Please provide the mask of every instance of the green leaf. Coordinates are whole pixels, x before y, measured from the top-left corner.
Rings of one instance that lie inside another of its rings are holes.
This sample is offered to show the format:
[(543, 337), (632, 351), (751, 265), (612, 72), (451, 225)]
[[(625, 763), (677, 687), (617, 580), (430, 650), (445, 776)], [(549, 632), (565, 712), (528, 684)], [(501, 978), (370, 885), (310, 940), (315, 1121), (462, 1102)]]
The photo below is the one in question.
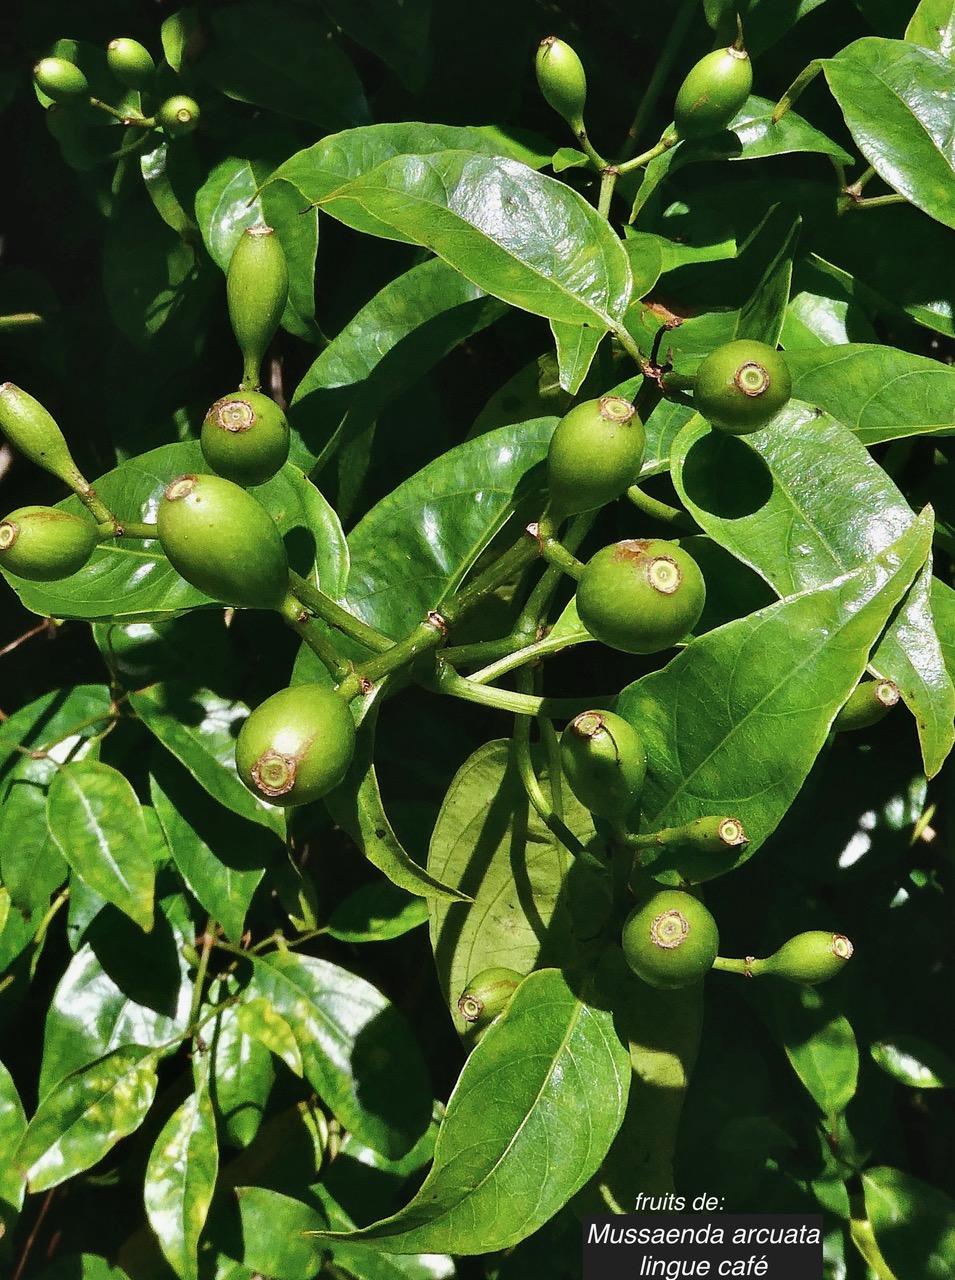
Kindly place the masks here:
[(147, 932), (152, 929), (155, 874), (155, 860), (142, 809), (131, 785), (121, 773), (106, 765), (91, 760), (65, 764), (50, 782), (47, 811), (50, 833), (67, 862), (89, 887), (111, 902)]
[(929, 553), (930, 511), (868, 564), (817, 589), (793, 595), (692, 641), (666, 668), (632, 684), (621, 693), (617, 710), (641, 729), (650, 760), (643, 800), (645, 828), (653, 831), (704, 816), (731, 813), (742, 821), (751, 843), (738, 855), (738, 863), (751, 856), (777, 825), (796, 796), (826, 738), (830, 724), (864, 670), (870, 650)]
[(487, 292), (532, 313), (566, 323), (611, 329), (621, 320), (630, 299), (631, 282), (628, 262), (622, 245), (605, 220), (574, 191), (516, 161), (455, 150), (421, 155), (397, 156), (319, 200), (319, 207), (357, 230), (424, 245)]
[(190, 891), (205, 909), (222, 927), (229, 939), (237, 944), (241, 937), (252, 898), (266, 868), (283, 848), (274, 834), (209, 802), (207, 796), (165, 752), (156, 752), (151, 766), (150, 793), (174, 861)]
[(921, 434), (955, 435), (955, 370), (939, 362), (890, 347), (854, 344), (823, 350), (786, 352), (793, 381), (793, 397), (822, 409), (853, 430), (865, 446), (898, 438)]
[(823, 71), (857, 146), (882, 179), (909, 201), (946, 226), (955, 227), (955, 185), (952, 180), (955, 167), (955, 108), (950, 103), (951, 61), (943, 55), (904, 41), (867, 37), (851, 43), (835, 57), (822, 60)]
[(947, 669), (951, 678), (955, 681), (955, 591), (937, 578), (932, 578), (930, 602)]
[[(541, 970), (522, 983), (504, 1015), (492, 1025), (468, 1059), (449, 1103), (436, 1143), (433, 1169), (412, 1202), (390, 1218), (352, 1233), (347, 1239), (375, 1242), (389, 1252), (481, 1253), (509, 1247), (530, 1235), (558, 1211), (598, 1168), (624, 1117), (630, 1076), (629, 1055), (616, 1036), (610, 1013), (588, 1007), (571, 991), (559, 970)], [(507, 1075), (507, 1090), (501, 1088), (502, 1072)]]
[(147, 1163), (143, 1191), (147, 1218), (167, 1261), (181, 1280), (198, 1280), (198, 1253), (199, 1241), (210, 1207), (218, 1170), (218, 1150), (214, 1110), (209, 1093), (207, 1061), (204, 1067), (196, 1071), (195, 1090), (168, 1119), (156, 1140)]
[[(246, 1034), (239, 1024), (239, 1004), (231, 1003), (221, 1008), (207, 1028), (206, 1037), (211, 1046), (210, 1089), (214, 1105), (229, 1140), (236, 1146), (245, 1147), (250, 1144), (258, 1131), (274, 1081), (274, 1073), (270, 1052), (259, 1040)], [(210, 992), (209, 1003), (214, 1004), (236, 994), (238, 989), (233, 978), (217, 984)]]
[(129, 1280), (126, 1272), (117, 1266), (113, 1266), (106, 1258), (90, 1253), (78, 1254), (59, 1254), (50, 1267), (44, 1269), (38, 1280)]
[(352, 65), (335, 40), (329, 26), (285, 9), (277, 23), (274, 8), (264, 3), (236, 4), (208, 15), (213, 34), (196, 65), (199, 71), (225, 96), (332, 130), (365, 123), (370, 116), (361, 83)]
[(551, 327), (557, 349), (560, 384), (569, 394), (576, 395), (589, 371), (597, 350), (605, 334), (603, 330), (585, 325), (578, 325), (552, 320)]
[[(14, 1150), (21, 1140), (27, 1126), (26, 1116), (12, 1077), (6, 1067), (0, 1061), (0, 1150), (7, 1152)], [(12, 1163), (0, 1164), (0, 1235), (12, 1228), (12, 1220), (22, 1207), (26, 1186), (24, 1171)]]
[[(246, 990), (250, 998), (263, 997), (291, 1027), (301, 1053), (305, 1075), (342, 1124), (366, 1144), (396, 1158), (410, 1149), (430, 1124), (432, 1100), (423, 1059), (400, 1013), (368, 982), (323, 960), (290, 952), (277, 952), (253, 959), (253, 976)], [(400, 1078), (401, 1090), (393, 1085)]]
[(857, 1086), (859, 1060), (857, 1044), (851, 1025), (835, 1004), (828, 991), (780, 981), (773, 984), (772, 1007), (775, 1028), (795, 1072), (824, 1115), (831, 1116), (840, 1114), (854, 1097)]
[(398, 5), (372, 0), (323, 0), (323, 7), (332, 19), (356, 42), (376, 54), (397, 73), (405, 87), (413, 92), (420, 89), (430, 68), (430, 51), (428, 45), (428, 31), (432, 0), (402, 0)]
[(180, 762), (207, 793), (233, 813), (266, 827), (285, 839), (285, 818), (282, 811), (259, 801), (239, 779), (235, 764), (235, 740), (238, 728), (248, 715), (248, 707), (203, 689), (196, 689), (184, 681), (167, 681), (130, 695), (130, 703), (136, 713), (155, 736)]
[(439, 259), (430, 259), (386, 284), (353, 318), (311, 365), (293, 394), (289, 418), (297, 437), (293, 445), (295, 461), (317, 473), (334, 453), (368, 429), (391, 401), (417, 382), (454, 347), (501, 316), (505, 308)]
[(339, 940), (349, 942), (383, 941), (399, 937), (428, 921), (428, 908), (422, 897), (414, 896), (385, 880), (378, 880), (371, 884), (362, 886), (349, 895), (333, 912), (326, 926), (328, 933)]
[[(766, 429), (741, 439), (712, 430), (698, 417), (677, 437), (672, 454), (672, 476), (680, 498), (703, 529), (739, 560), (755, 569), (781, 597), (818, 587), (844, 572), (853, 570), (887, 547), (913, 523), (913, 513), (899, 490), (851, 432), (825, 415), (808, 414), (804, 406), (790, 403)], [(929, 603), (930, 565), (871, 656), (872, 669), (895, 682), (917, 720), (927, 776), (935, 776), (955, 742), (955, 692), (934, 630)], [(847, 508), (854, 510), (854, 519), (846, 519)]]
[(900, 1034), (884, 1038), (871, 1044), (870, 1051), (872, 1058), (890, 1077), (907, 1086), (918, 1089), (955, 1088), (955, 1061), (947, 1054), (921, 1037), (905, 1034)]
[(241, 1224), (241, 1262), (254, 1273), (270, 1276), (270, 1280), (312, 1280), (321, 1269), (327, 1249), (325, 1243), (310, 1233), (323, 1229), (327, 1222), (324, 1214), (312, 1207), (283, 1194), (258, 1186), (235, 1187)]
[(866, 1170), (862, 1175), (866, 1211), (878, 1245), (896, 1280), (946, 1280), (951, 1274), (952, 1259), (955, 1254), (955, 1202), (943, 1192), (906, 1172), (883, 1166)]
[(318, 215), (303, 212), (299, 191), (285, 182), (266, 182), (275, 166), (259, 158), (242, 159), (231, 156), (214, 168), (195, 196), (195, 212), (206, 248), (222, 271), (226, 273), (234, 250), (245, 229), (263, 223), (273, 228), (282, 246), (289, 269), (289, 296), (282, 319), (283, 326), (297, 336), (309, 341), (317, 340), (318, 332), (315, 323), (315, 266), (318, 242)]
[(237, 1009), (237, 1023), (244, 1036), (257, 1041), (283, 1061), (295, 1075), (301, 1078), (304, 1071), (301, 1052), (290, 1025), (271, 1005), (263, 996), (243, 1000)]
[(921, 0), (906, 27), (905, 39), (924, 48), (940, 54), (949, 59), (955, 58), (955, 6), (951, 0)]
[(145, 1118), (157, 1090), (156, 1052), (140, 1046), (127, 1046), (103, 1057), (83, 1069), (65, 1077), (43, 1099), (12, 1156), (15, 1165), (26, 1170), (29, 1190), (36, 1193), (57, 1186), (98, 1163), (120, 1139), (135, 1131)]
[(146, 188), (156, 210), (170, 228), (188, 242), (196, 227), (190, 212), (183, 206), (185, 178), (194, 166), (194, 153), (188, 148), (185, 154), (193, 158), (193, 166), (183, 159), (183, 149), (169, 142), (160, 133), (156, 144), (140, 155), (140, 168)]

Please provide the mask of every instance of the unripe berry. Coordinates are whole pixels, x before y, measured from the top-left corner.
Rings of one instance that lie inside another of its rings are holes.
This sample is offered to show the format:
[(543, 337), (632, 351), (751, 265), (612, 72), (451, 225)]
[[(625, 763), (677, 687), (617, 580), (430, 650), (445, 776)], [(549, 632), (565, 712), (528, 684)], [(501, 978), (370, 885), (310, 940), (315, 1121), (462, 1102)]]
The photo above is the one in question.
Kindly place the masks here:
[(354, 754), (355, 727), (347, 702), (334, 690), (324, 685), (304, 684), (282, 690), (268, 698), (252, 712), (241, 728), (236, 745), (236, 763), (239, 776), (248, 788), (261, 799), (283, 807), (309, 803), (324, 796), (343, 780)]
[(562, 767), (570, 788), (578, 800), (593, 813), (612, 821), (625, 819), (638, 800), (646, 776), (647, 756), (641, 737), (636, 729), (620, 716), (610, 712), (597, 710), (580, 713), (563, 731), (560, 741)]
[(571, 46), (554, 36), (549, 36), (542, 40), (537, 51), (535, 65), (538, 82), (542, 95), (549, 105), (568, 122), (576, 133), (584, 131), (583, 114), (586, 98), (586, 78), (583, 66), (578, 56)]
[(712, 967), (718, 953), (719, 935), (715, 920), (702, 902), (691, 894), (678, 890), (662, 890), (630, 914), (623, 927), (622, 947), (629, 966), (648, 985), (664, 989), (675, 989), (698, 983)]
[(155, 75), (155, 63), (148, 50), (137, 41), (130, 38), (116, 38), (109, 43), (107, 50), (107, 62), (110, 70), (117, 80), (126, 87), (137, 90), (147, 87)]
[(833, 731), (842, 732), (864, 729), (878, 723), (900, 699), (899, 687), (889, 680), (865, 680), (858, 684), (836, 717), (832, 725)]
[(176, 95), (164, 101), (160, 106), (156, 114), (156, 119), (167, 135), (174, 138), (191, 133), (198, 125), (200, 117), (200, 109), (198, 103), (190, 97), (183, 95)]
[(85, 75), (75, 64), (61, 57), (51, 56), (41, 60), (34, 68), (33, 74), (35, 83), (40, 90), (56, 103), (66, 106), (88, 98), (90, 94), (89, 84)]
[(785, 406), (791, 395), (791, 379), (785, 357), (773, 347), (755, 340), (740, 339), (724, 344), (706, 357), (699, 366), (693, 391), (694, 408), (712, 425), (729, 434), (742, 435), (761, 429)]
[(72, 487), (85, 484), (60, 428), (48, 411), (34, 398), (11, 382), (0, 384), (0, 428), (11, 444), (27, 459), (60, 479)]
[(50, 581), (66, 577), (76, 572), (86, 564), (99, 540), (97, 527), (91, 522), (61, 509), (42, 506), (26, 506), (11, 513), (0, 525), (0, 567), (21, 578), (33, 581)]
[(270, 514), (252, 495), (230, 481), (215, 475), (184, 475), (168, 485), (157, 514), (157, 531), (163, 550), (175, 570), (193, 586), (211, 598), (232, 606), (258, 608), (279, 608), (288, 590), (288, 562), (282, 537)]
[(621, 495), (638, 477), (644, 456), (646, 441), (645, 431), (632, 403), (623, 397), (611, 395), (578, 404), (561, 419), (550, 441), (547, 463), (551, 513), (557, 520), (599, 507)]
[(286, 417), (278, 405), (267, 396), (255, 391), (243, 391), (220, 399), (211, 406), (203, 423), (200, 441), (203, 454), (207, 462), (217, 474), (245, 487), (264, 483), (277, 473), (288, 458), (290, 435)]
[(655, 540), (623, 540), (598, 551), (584, 568), (577, 588), (577, 608), (581, 620), (591, 635), (609, 646), (629, 653), (648, 654), (667, 648), (686, 637), (699, 620), (705, 600), (705, 583), (696, 563), (689, 554), (674, 542)]
[(853, 953), (854, 948), (849, 939), (843, 935), (825, 931), (808, 931), (793, 937), (769, 958), (750, 961), (749, 968), (753, 976), (774, 975), (796, 982), (813, 985), (829, 980), (840, 972)]
[(490, 1024), (504, 1012), (524, 975), (510, 968), (495, 966), (483, 970), (470, 980), (458, 1001), (458, 1010), (464, 1024), (463, 1033), (474, 1041), (478, 1040)]
[(227, 273), (227, 300), (232, 327), (243, 357), (244, 370), (242, 389), (256, 389), (259, 385), (261, 364), (266, 350), (277, 330), (288, 299), (289, 280), (286, 259), (280, 241), (271, 227), (257, 225), (245, 230), (234, 250)]
[(752, 87), (752, 66), (747, 50), (730, 47), (710, 53), (702, 58), (689, 72), (678, 91), (674, 108), (674, 122), (678, 136), (682, 139), (702, 138), (724, 130), (746, 102)]

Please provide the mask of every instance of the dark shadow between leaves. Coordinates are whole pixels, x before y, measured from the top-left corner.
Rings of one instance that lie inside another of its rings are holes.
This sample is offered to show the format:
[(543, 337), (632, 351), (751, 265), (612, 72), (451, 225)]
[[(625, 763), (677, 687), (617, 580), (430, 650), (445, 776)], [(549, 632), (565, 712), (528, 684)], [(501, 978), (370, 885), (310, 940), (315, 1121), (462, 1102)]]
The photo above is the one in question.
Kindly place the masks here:
[(722, 519), (739, 519), (753, 514), (768, 503), (773, 487), (772, 474), (761, 456), (740, 438), (717, 431), (712, 431), (693, 444), (685, 457), (682, 473), (683, 486), (690, 501), (703, 511)]
[(163, 912), (156, 909), (153, 930), (147, 935), (131, 920), (110, 903), (103, 907), (89, 926), (86, 937), (102, 968), (121, 991), (137, 1004), (143, 1005), (166, 1017), (176, 1016), (182, 980), (179, 956), (179, 942)]

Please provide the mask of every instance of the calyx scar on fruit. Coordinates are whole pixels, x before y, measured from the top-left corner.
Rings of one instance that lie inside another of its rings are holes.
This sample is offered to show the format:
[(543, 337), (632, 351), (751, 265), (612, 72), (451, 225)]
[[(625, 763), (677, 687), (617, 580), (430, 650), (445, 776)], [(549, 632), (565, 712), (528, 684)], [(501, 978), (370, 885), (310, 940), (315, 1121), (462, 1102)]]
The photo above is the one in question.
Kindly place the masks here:
[(200, 440), (203, 456), (217, 474), (243, 486), (254, 486), (264, 483), (277, 473), (288, 458), (290, 435), (286, 417), (277, 404), (264, 394), (254, 391), (241, 391), (217, 400), (210, 408), (203, 423)]
[(470, 980), (457, 1002), (458, 1011), (464, 1024), (463, 1033), (473, 1039), (479, 1039), (488, 1026), (505, 1011), (517, 987), (523, 979), (523, 975), (512, 969), (500, 966), (494, 966), (481, 971)]
[(330, 687), (317, 684), (302, 684), (279, 691), (260, 704), (242, 725), (236, 744), (236, 763), (239, 776), (252, 793), (271, 804), (286, 806), (309, 803), (322, 797), (342, 781), (354, 755), (355, 739), (354, 723), (346, 700)]
[(577, 588), (577, 606), (580, 619), (591, 635), (611, 647), (630, 653), (645, 654), (657, 652), (685, 638), (699, 620), (705, 601), (705, 584), (698, 566), (691, 556), (675, 542), (650, 539), (622, 541), (599, 550), (585, 566)]

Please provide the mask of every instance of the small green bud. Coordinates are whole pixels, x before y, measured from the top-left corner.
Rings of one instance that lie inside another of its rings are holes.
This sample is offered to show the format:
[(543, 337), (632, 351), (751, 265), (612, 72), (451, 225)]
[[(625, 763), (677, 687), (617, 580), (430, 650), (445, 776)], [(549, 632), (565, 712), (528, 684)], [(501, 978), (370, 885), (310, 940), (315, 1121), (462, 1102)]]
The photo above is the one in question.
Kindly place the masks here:
[(642, 740), (636, 729), (621, 717), (611, 712), (595, 710), (579, 714), (563, 731), (560, 741), (562, 767), (572, 792), (582, 804), (592, 812), (611, 821), (623, 821), (637, 802), (645, 780), (647, 756)]
[(186, 135), (194, 131), (198, 125), (200, 117), (200, 109), (198, 103), (190, 97), (183, 95), (176, 95), (164, 101), (160, 106), (156, 114), (156, 120), (168, 136), (174, 138)]
[(853, 954), (853, 944), (843, 935), (825, 931), (807, 931), (792, 938), (767, 959), (755, 959), (748, 962), (748, 972), (753, 976), (773, 975), (792, 981), (812, 985), (827, 981), (838, 974)]
[(130, 89), (139, 90), (148, 86), (154, 77), (156, 69), (154, 61), (148, 50), (136, 40), (129, 38), (116, 38), (109, 43), (107, 50), (107, 62), (110, 70), (119, 82)]
[(244, 371), (242, 390), (258, 389), (261, 365), (268, 346), (277, 330), (288, 299), (289, 280), (286, 259), (280, 242), (272, 227), (257, 225), (245, 230), (234, 250), (227, 273), (227, 298), (232, 327), (243, 357)]
[(253, 711), (242, 726), (236, 744), (236, 764), (240, 780), (260, 799), (283, 807), (308, 803), (323, 797), (343, 780), (353, 757), (355, 745), (354, 721), (344, 698), (333, 689), (320, 684), (301, 684), (282, 690), (268, 698)]
[(167, 486), (157, 514), (157, 533), (163, 549), (173, 568), (189, 583), (214, 600), (237, 607), (279, 609), (288, 589), (288, 561), (281, 535), (270, 514), (250, 493), (226, 479), (212, 475), (184, 475)]
[(559, 422), (550, 442), (547, 461), (551, 514), (557, 519), (595, 509), (620, 496), (638, 478), (646, 446), (645, 430), (631, 402), (620, 396), (610, 395), (576, 405)]
[(201, 448), (207, 462), (217, 474), (245, 487), (264, 483), (277, 473), (288, 458), (290, 435), (286, 417), (277, 404), (268, 397), (256, 391), (243, 391), (220, 399), (211, 406), (204, 420), (201, 433)]
[(75, 64), (61, 57), (50, 56), (43, 59), (34, 67), (33, 75), (36, 86), (48, 97), (57, 103), (66, 106), (88, 98), (90, 94), (89, 84), (85, 75)]
[(741, 47), (732, 46), (709, 53), (691, 69), (677, 93), (674, 110), (674, 122), (678, 136), (682, 139), (697, 139), (720, 132), (727, 127), (745, 103), (752, 88), (752, 65), (747, 51)]
[(900, 699), (899, 687), (889, 680), (865, 680), (858, 684), (836, 717), (832, 725), (833, 732), (842, 732), (864, 729), (879, 722)]
[(506, 1009), (517, 987), (523, 980), (523, 975), (513, 969), (497, 966), (483, 970), (471, 979), (457, 1002), (459, 1013), (464, 1025), (458, 1028), (462, 1034), (476, 1042), (486, 1030)]
[(552, 108), (567, 121), (577, 135), (584, 131), (583, 114), (586, 98), (586, 78), (583, 66), (578, 56), (571, 46), (554, 36), (548, 36), (542, 40), (537, 51), (535, 64), (538, 83), (543, 97)]
[(700, 981), (712, 967), (718, 953), (719, 935), (715, 920), (699, 899), (684, 891), (667, 889), (658, 893), (628, 916), (623, 928), (622, 947), (629, 966), (648, 985), (664, 989), (674, 989), (692, 985)]
[(99, 541), (98, 529), (93, 523), (61, 509), (42, 506), (27, 506), (13, 511), (0, 525), (0, 567), (18, 577), (33, 581), (50, 581), (67, 577), (84, 567)]
[(34, 398), (10, 382), (0, 384), (0, 427), (10, 443), (28, 460), (59, 478), (72, 488), (89, 488), (72, 457), (61, 429), (47, 410)]

